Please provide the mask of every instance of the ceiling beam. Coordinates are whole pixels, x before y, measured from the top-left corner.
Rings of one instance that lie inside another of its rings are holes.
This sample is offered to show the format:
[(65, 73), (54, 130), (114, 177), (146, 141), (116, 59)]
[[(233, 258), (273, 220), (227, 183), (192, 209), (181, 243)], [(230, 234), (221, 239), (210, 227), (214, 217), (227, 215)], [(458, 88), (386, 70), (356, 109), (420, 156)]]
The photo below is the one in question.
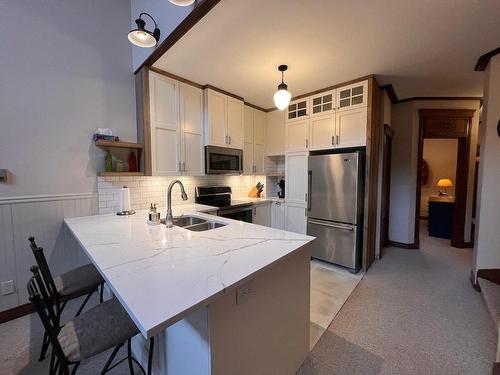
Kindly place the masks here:
[(474, 69), (476, 71), (484, 71), (489, 63), (490, 59), (494, 56), (498, 54), (500, 54), (500, 47), (499, 47), (479, 57), (479, 58)]
[(134, 74), (137, 74), (140, 69), (144, 66), (151, 66), (195, 25), (216, 5), (221, 1), (219, 0), (199, 0), (195, 8), (188, 15), (166, 38), (148, 57), (135, 71)]

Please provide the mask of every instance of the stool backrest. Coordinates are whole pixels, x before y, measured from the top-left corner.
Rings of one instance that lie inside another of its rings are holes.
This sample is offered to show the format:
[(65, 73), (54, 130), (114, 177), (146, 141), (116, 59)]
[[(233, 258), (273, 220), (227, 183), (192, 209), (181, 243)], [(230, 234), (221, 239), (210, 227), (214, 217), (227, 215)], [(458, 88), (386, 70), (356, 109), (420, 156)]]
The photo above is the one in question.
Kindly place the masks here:
[(61, 361), (66, 362), (66, 358), (58, 340), (57, 336), (60, 330), (58, 318), (51, 299), (45, 287), (45, 283), (42, 279), (41, 275), (37, 266), (32, 266), (31, 271), (33, 274), (28, 283), (27, 288), (29, 296), (29, 300), (33, 303), (51, 343), (55, 353)]
[(35, 241), (34, 237), (29, 237), (30, 247), (32, 251), (36, 261), (40, 275), (41, 274), (48, 295), (53, 301), (56, 305), (59, 310), (60, 306), (59, 296), (54, 280), (43, 251), (43, 247), (38, 247)]

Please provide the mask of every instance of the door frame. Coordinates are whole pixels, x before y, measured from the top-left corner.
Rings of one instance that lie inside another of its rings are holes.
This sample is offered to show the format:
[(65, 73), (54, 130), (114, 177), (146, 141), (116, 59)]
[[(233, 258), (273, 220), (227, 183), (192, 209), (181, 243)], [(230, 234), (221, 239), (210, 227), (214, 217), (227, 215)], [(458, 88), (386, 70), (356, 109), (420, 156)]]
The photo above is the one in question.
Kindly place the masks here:
[[(464, 242), (468, 182), (471, 139), (472, 118), (475, 111), (474, 109), (421, 109), (419, 112), (419, 128), (416, 189), (415, 204), (414, 248), (420, 248), (419, 236), (421, 193), (421, 170), (422, 164), (424, 139), (458, 139), (458, 143), (456, 173), (455, 202), (452, 231), (451, 246), (461, 248), (470, 247), (470, 243)], [(424, 130), (424, 119), (430, 117), (436, 117), (447, 119), (465, 118), (469, 120), (463, 134), (458, 135), (454, 129), (448, 129), (446, 128), (440, 129), (440, 135), (429, 136), (425, 137)]]
[(381, 209), (380, 238), (380, 252), (379, 257), (383, 257), (383, 249), (389, 245), (389, 238), (388, 234), (389, 230), (390, 192), (391, 172), (392, 144), (392, 140), (394, 132), (389, 124), (384, 124), (383, 144), (382, 169), (381, 203)]

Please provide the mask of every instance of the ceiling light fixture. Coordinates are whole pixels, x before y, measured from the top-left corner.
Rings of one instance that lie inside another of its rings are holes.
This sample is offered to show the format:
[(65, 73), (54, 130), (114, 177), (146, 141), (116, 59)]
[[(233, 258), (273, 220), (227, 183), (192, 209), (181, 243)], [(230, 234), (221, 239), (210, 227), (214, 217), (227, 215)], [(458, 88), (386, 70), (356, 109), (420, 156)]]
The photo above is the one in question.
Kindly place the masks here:
[(274, 102), (276, 106), (279, 110), (284, 110), (288, 106), (291, 99), (291, 94), (287, 90), (287, 86), (284, 82), (284, 72), (287, 70), (288, 66), (286, 65), (280, 65), (279, 64), (278, 69), (281, 73), (282, 77), (282, 81), (278, 86), (278, 90), (274, 95)]
[(188, 6), (194, 3), (195, 0), (168, 0), (173, 4), (179, 6)]
[[(160, 36), (160, 30), (157, 26), (157, 23), (151, 15), (147, 13), (140, 13), (139, 18), (135, 20), (137, 28), (132, 30), (128, 33), (128, 37), (129, 41), (135, 45), (140, 47), (147, 48), (154, 47), (158, 43)], [(145, 29), (146, 22), (142, 19), (142, 16), (148, 16), (153, 22), (155, 27), (153, 32)]]

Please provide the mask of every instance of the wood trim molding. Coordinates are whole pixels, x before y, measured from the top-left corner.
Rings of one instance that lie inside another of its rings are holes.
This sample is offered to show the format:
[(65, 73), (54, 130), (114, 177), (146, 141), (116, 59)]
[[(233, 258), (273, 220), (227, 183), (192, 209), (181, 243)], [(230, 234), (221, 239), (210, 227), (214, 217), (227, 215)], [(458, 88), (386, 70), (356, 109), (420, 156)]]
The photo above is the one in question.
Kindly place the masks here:
[(134, 74), (140, 71), (143, 66), (151, 66), (183, 36), (207, 14), (209, 13), (212, 8), (220, 2), (220, 0), (199, 0), (196, 6), (188, 15), (166, 38), (151, 54), (135, 71)]
[(245, 101), (244, 104), (245, 105), (258, 110), (263, 112), (267, 112), (267, 110), (263, 108), (253, 104)]
[(89, 192), (87, 193), (81, 193), (59, 194), (37, 195), (26, 196), (4, 197), (0, 197), (0, 205), (9, 204), (31, 203), (35, 202), (58, 201), (63, 200), (86, 199), (90, 199), (96, 196), (96, 193)]
[(32, 314), (35, 310), (35, 306), (31, 303), (25, 303), (27, 304), (20, 305), (10, 309), (6, 310), (0, 312), (0, 324), (4, 323), (8, 321), (16, 319), (25, 315)]
[(216, 87), (209, 84), (202, 86), (203, 89), (211, 89), (215, 91), (219, 92), (223, 94), (234, 98), (239, 100), (244, 101), (244, 98), (226, 91), (217, 87)]
[(394, 241), (389, 240), (386, 244), (390, 247), (394, 247), (406, 249), (418, 249), (418, 246), (414, 243), (405, 243)]
[(476, 71), (484, 71), (487, 67), (491, 58), (496, 55), (500, 53), (500, 47), (499, 47), (479, 57), (474, 69)]
[(440, 96), (430, 96), (426, 97), (420, 96), (411, 97), (403, 99), (398, 99), (397, 95), (392, 84), (388, 84), (380, 87), (387, 92), (392, 104), (397, 104), (412, 101), (427, 101), (425, 100), (433, 101), (444, 100), (442, 101), (461, 100), (478, 100), (482, 105), (483, 97), (462, 97)]
[(476, 274), (478, 278), (482, 278), (492, 282), (496, 284), (500, 285), (500, 269), (479, 269)]
[(148, 68), (151, 71), (157, 73), (184, 83), (193, 86), (197, 88), (201, 89), (205, 88), (201, 85), (195, 82), (176, 75), (168, 72), (159, 68), (157, 68), (152, 66)]

